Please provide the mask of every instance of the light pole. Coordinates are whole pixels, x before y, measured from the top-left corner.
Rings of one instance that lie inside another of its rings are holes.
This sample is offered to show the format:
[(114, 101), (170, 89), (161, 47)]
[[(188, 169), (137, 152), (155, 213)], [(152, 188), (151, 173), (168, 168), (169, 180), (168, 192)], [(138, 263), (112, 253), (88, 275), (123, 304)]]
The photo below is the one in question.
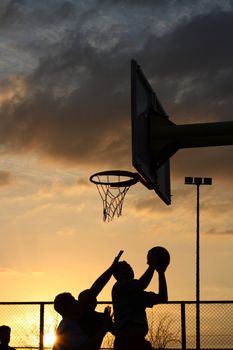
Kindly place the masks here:
[(188, 185), (196, 185), (197, 192), (196, 221), (196, 274), (196, 349), (200, 350), (200, 206), (199, 202), (200, 194), (200, 185), (212, 185), (212, 178), (190, 177), (185, 177), (185, 184)]

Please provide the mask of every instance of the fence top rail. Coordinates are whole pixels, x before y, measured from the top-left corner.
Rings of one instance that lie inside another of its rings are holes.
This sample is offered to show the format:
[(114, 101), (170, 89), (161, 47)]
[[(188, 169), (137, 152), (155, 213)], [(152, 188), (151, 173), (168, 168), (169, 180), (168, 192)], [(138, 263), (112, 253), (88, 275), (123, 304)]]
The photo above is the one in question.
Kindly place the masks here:
[[(53, 305), (54, 302), (52, 301), (11, 301), (7, 302), (0, 302), (0, 305)], [(204, 300), (199, 302), (201, 303), (199, 304), (232, 304), (233, 302), (233, 300)], [(184, 301), (169, 301), (165, 303), (160, 303), (163, 304), (179, 304), (177, 305), (184, 304), (196, 304), (196, 303), (195, 299), (194, 301), (182, 300)], [(112, 301), (98, 301), (98, 303), (99, 305), (104, 304), (112, 304)]]
[[(204, 300), (202, 301), (198, 301), (202, 304), (229, 304), (233, 303), (233, 300)], [(196, 302), (195, 300), (191, 301), (184, 300), (182, 301), (169, 301), (165, 303), (160, 303), (163, 304), (196, 304)], [(98, 301), (98, 304), (112, 304), (112, 301)]]

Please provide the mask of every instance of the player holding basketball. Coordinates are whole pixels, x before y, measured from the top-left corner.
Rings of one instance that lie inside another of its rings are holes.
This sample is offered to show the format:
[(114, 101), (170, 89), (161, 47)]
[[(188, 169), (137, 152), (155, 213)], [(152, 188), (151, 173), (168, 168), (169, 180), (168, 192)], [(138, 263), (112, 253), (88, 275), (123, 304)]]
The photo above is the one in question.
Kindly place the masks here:
[[(113, 275), (117, 281), (113, 287), (112, 292), (112, 297), (114, 314), (115, 328), (115, 333), (114, 350), (148, 350), (152, 349), (150, 342), (145, 339), (145, 337), (148, 331), (148, 325), (146, 313), (146, 308), (151, 307), (156, 304), (167, 302), (168, 298), (167, 291), (167, 285), (165, 275), (167, 264), (157, 262), (159, 261), (151, 258), (148, 254), (148, 267), (144, 274), (138, 279), (134, 279), (134, 272), (130, 265), (126, 261), (118, 262), (117, 266)], [(146, 292), (145, 290), (149, 284), (154, 274), (155, 269), (157, 270), (159, 279), (159, 290), (158, 294), (151, 292)]]

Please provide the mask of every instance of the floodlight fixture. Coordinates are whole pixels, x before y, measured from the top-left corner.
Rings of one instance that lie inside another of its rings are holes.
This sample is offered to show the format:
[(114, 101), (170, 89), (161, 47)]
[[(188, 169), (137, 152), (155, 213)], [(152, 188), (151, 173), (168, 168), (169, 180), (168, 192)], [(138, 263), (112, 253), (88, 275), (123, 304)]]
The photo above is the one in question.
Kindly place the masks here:
[(202, 183), (202, 178), (200, 177), (194, 177), (194, 184), (197, 185), (201, 185)]
[(188, 185), (212, 185), (212, 178), (203, 177), (205, 178), (199, 177), (185, 177), (185, 184)]
[(203, 184), (206, 185), (212, 185), (212, 178), (204, 178), (204, 180)]
[(185, 184), (193, 184), (193, 177), (185, 177)]

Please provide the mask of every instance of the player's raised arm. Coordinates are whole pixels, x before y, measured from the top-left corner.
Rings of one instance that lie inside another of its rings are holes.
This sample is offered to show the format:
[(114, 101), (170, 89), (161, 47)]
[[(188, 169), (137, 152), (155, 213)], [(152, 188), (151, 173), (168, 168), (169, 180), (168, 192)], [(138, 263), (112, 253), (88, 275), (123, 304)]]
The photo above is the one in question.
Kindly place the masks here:
[(114, 271), (114, 269), (119, 261), (120, 258), (123, 253), (123, 250), (121, 250), (115, 258), (109, 268), (102, 274), (101, 274), (93, 284), (90, 289), (90, 291), (96, 298), (98, 295), (110, 279)]
[(153, 266), (154, 265), (149, 265), (145, 272), (143, 274), (138, 280), (139, 286), (141, 290), (145, 290), (147, 288), (151, 281), (153, 277), (155, 269)]
[(158, 246), (156, 246), (151, 249), (148, 253), (147, 260), (148, 258), (148, 264), (152, 264), (154, 266), (158, 273), (159, 277), (159, 284), (158, 301), (163, 303), (168, 301), (168, 296), (167, 285), (166, 281), (165, 272), (170, 262), (170, 255), (166, 248)]
[(159, 291), (158, 296), (159, 302), (164, 303), (168, 301), (168, 295), (167, 284), (165, 275), (165, 271), (158, 271), (159, 279)]
[(148, 268), (139, 280), (140, 284), (140, 287), (143, 289), (147, 288), (153, 276), (154, 272), (156, 269), (159, 275), (159, 286), (158, 301), (161, 302), (166, 302), (168, 299), (167, 285), (165, 276), (165, 272), (170, 262), (170, 255), (168, 251), (163, 247), (156, 246), (149, 250), (147, 256), (147, 262), (149, 266)]

